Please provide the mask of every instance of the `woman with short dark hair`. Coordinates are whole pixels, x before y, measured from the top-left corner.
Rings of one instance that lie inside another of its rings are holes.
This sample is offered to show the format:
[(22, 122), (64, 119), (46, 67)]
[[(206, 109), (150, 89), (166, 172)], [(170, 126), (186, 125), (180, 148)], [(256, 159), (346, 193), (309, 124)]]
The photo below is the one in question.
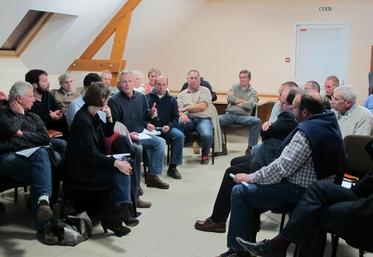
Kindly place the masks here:
[[(130, 210), (131, 203), (130, 192), (130, 176), (132, 169), (130, 163), (126, 160), (117, 160), (107, 156), (109, 151), (106, 138), (113, 135), (114, 124), (112, 118), (110, 109), (107, 104), (108, 98), (112, 92), (107, 86), (101, 82), (95, 82), (86, 90), (84, 98), (85, 104), (77, 113), (72, 124), (67, 150), (66, 165), (66, 176), (68, 181), (76, 181), (87, 184), (106, 184), (111, 185), (112, 189), (111, 193), (107, 200), (103, 209), (101, 224), (105, 232), (109, 229), (113, 231), (119, 237), (129, 233), (130, 229), (122, 225), (122, 220), (128, 226), (133, 226), (137, 225), (139, 221), (131, 217)], [(128, 153), (132, 154), (132, 149), (127, 137), (119, 136), (114, 140), (111, 150), (112, 153)], [(102, 121), (97, 113), (100, 111), (106, 112), (106, 123)]]

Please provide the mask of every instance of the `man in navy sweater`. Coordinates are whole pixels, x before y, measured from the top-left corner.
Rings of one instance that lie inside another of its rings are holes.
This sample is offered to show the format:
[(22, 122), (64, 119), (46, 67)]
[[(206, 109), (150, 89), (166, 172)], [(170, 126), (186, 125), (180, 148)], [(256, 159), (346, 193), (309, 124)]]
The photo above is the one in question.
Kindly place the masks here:
[(156, 83), (154, 89), (150, 93), (146, 95), (147, 101), (149, 106), (155, 105), (157, 109), (157, 117), (154, 117), (150, 122), (156, 129), (161, 131), (161, 137), (171, 142), (171, 156), (170, 165), (167, 172), (167, 175), (175, 179), (181, 179), (181, 175), (176, 166), (182, 164), (183, 153), (183, 149), (184, 141), (185, 137), (182, 131), (177, 128), (179, 116), (177, 101), (175, 97), (171, 95), (168, 91), (168, 78), (162, 75), (157, 78)]

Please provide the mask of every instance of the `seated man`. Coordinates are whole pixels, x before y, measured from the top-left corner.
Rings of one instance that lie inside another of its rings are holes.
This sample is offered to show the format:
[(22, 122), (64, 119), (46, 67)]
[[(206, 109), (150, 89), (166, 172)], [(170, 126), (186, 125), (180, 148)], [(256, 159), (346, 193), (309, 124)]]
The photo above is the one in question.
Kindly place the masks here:
[[(219, 115), (219, 120), (221, 127), (225, 127), (230, 125), (237, 124), (243, 125), (248, 127), (249, 131), (248, 144), (247, 151), (251, 151), (252, 147), (256, 145), (258, 141), (260, 130), (260, 126), (261, 122), (259, 118), (251, 116), (253, 110), (255, 106), (258, 101), (257, 93), (255, 89), (253, 89), (250, 83), (251, 77), (251, 73), (247, 70), (242, 70), (239, 74), (239, 84), (233, 85), (229, 92), (227, 97), (228, 105), (226, 109), (226, 113), (222, 115)], [(223, 154), (227, 154), (227, 150), (226, 146), (223, 146)]]
[(333, 93), (334, 95), (334, 91), (338, 86), (339, 88), (339, 80), (336, 76), (332, 75), (332, 76), (327, 77), (324, 83), (324, 87), (325, 93), (324, 100), (330, 102), (332, 101)]
[[(211, 101), (213, 102), (217, 100), (217, 95), (210, 83), (202, 77), (200, 77), (200, 86), (208, 88), (210, 92), (212, 97)], [(188, 82), (185, 82), (180, 90), (180, 92), (186, 89), (187, 89), (188, 86)]]
[[(158, 176), (162, 174), (165, 148), (166, 143), (164, 139), (150, 134), (148, 139), (140, 139), (138, 134), (143, 132), (145, 127), (146, 127), (150, 130), (155, 127), (147, 125), (149, 121), (157, 115), (157, 109), (153, 106), (150, 110), (148, 106), (145, 95), (134, 90), (134, 75), (130, 72), (122, 72), (119, 76), (118, 89), (119, 87), (120, 92), (113, 95), (109, 100), (108, 104), (111, 109), (114, 120), (122, 123), (129, 129), (132, 142), (142, 145), (147, 154), (149, 169), (149, 173), (146, 179), (146, 183), (148, 187), (154, 187), (162, 189), (168, 189), (169, 185), (161, 180)], [(140, 179), (140, 174), (137, 175)]]
[(57, 104), (61, 105), (64, 110), (68, 107), (71, 102), (79, 96), (79, 94), (73, 91), (73, 80), (71, 74), (67, 73), (64, 73), (58, 77), (58, 79), (60, 87), (59, 89), (55, 89), (50, 91), (51, 95), (53, 96)]
[(231, 197), (231, 191), (235, 184), (229, 174), (243, 173), (247, 173), (255, 171), (269, 164), (276, 158), (282, 142), (291, 132), (297, 125), (292, 112), (293, 102), (294, 98), (298, 92), (297, 90), (287, 90), (282, 93), (280, 98), (282, 111), (275, 122), (266, 127), (261, 129), (261, 135), (263, 140), (263, 144), (257, 146), (257, 150), (248, 156), (234, 158), (231, 162), (231, 166), (226, 170), (221, 183), (217, 197), (215, 201), (213, 211), (211, 216), (204, 220), (198, 220), (195, 224), (195, 228), (202, 231), (222, 233), (226, 232), (226, 222), (230, 213)]
[(181, 124), (184, 131), (193, 131), (197, 130), (201, 138), (202, 144), (202, 153), (201, 164), (205, 165), (209, 163), (209, 155), (210, 149), (212, 145), (213, 139), (213, 127), (210, 115), (209, 114), (208, 108), (211, 103), (211, 95), (208, 89), (200, 86), (200, 73), (196, 70), (190, 70), (187, 75), (188, 84), (188, 88), (184, 90), (179, 94), (177, 99)]
[(268, 165), (250, 174), (237, 173), (233, 179), (237, 183), (248, 183), (237, 185), (233, 188), (231, 200), (231, 215), (227, 241), (228, 251), (220, 256), (248, 256), (242, 253), (243, 249), (235, 240), (237, 236), (254, 243), (260, 226), (260, 213), (267, 210), (295, 206), (303, 195), (307, 187), (317, 180), (333, 180), (335, 175), (343, 171), (345, 155), (342, 137), (335, 116), (332, 112), (325, 112), (321, 96), (315, 93), (306, 93), (295, 96), (293, 105), (295, 118), (299, 123), (297, 127), (284, 141), (280, 156)]
[[(48, 75), (46, 71), (37, 69), (29, 70), (25, 75), (25, 81), (30, 83), (34, 87), (34, 91), (35, 101), (32, 107), (31, 111), (35, 113), (40, 116), (44, 123), (47, 129), (51, 129), (60, 131), (67, 137), (68, 132), (66, 120), (64, 115), (64, 110), (62, 109), (62, 105), (57, 103), (49, 91), (50, 84), (48, 79)], [(66, 142), (65, 144), (65, 150), (66, 148)]]
[(169, 94), (168, 89), (168, 78), (161, 75), (157, 77), (155, 86), (152, 92), (146, 95), (149, 107), (150, 106), (156, 105), (157, 111), (157, 116), (152, 119), (151, 122), (154, 128), (152, 129), (158, 128), (161, 132), (161, 136), (167, 140), (171, 140), (171, 158), (170, 165), (167, 172), (167, 175), (173, 178), (177, 179), (181, 179), (181, 175), (177, 169), (177, 165), (181, 165), (183, 157), (184, 135), (177, 127), (179, 116), (177, 101), (175, 97)]
[[(373, 226), (372, 218), (373, 174), (372, 170), (350, 190), (338, 185), (321, 181), (314, 184), (308, 189), (293, 212), (288, 223), (282, 231), (275, 237), (271, 240), (265, 240), (258, 243), (253, 243), (247, 242), (239, 238), (238, 241), (243, 248), (256, 256), (266, 256), (281, 257), (286, 256), (286, 251), (290, 243), (294, 243), (302, 248), (302, 257), (320, 257), (324, 256), (324, 252), (326, 240), (326, 232), (330, 232), (343, 238), (354, 247), (372, 250), (371, 236), (366, 236), (372, 232)], [(365, 147), (373, 160), (373, 140)]]
[[(52, 190), (51, 181), (51, 164), (49, 158), (48, 151), (44, 146), (49, 145), (49, 137), (45, 126), (39, 116), (29, 111), (35, 100), (33, 93), (33, 87), (28, 83), (21, 81), (17, 81), (11, 88), (9, 94), (9, 105), (4, 109), (0, 111), (0, 167), (10, 167), (0, 169), (0, 174), (11, 179), (32, 184), (31, 185), (32, 196), (31, 200), (32, 208), (35, 214), (35, 223), (36, 229), (40, 229), (54, 216), (49, 204)], [(16, 154), (15, 152), (34, 147), (40, 147), (33, 152), (30, 156), (24, 157)], [(31, 170), (27, 169), (19, 169), (19, 162), (31, 162)]]
[(371, 135), (373, 127), (373, 114), (369, 110), (362, 106), (356, 104), (356, 94), (351, 87), (339, 87), (334, 90), (333, 98), (331, 104), (336, 113), (337, 118), (343, 138), (348, 135)]

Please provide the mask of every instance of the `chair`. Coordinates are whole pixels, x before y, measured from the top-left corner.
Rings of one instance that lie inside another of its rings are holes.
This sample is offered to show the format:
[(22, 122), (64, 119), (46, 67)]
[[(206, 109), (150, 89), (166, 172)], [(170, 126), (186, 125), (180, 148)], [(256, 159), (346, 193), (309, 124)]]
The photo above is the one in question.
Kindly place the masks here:
[[(365, 149), (366, 145), (373, 140), (373, 136), (349, 135), (344, 138), (345, 149), (347, 157), (347, 161), (346, 170), (348, 174), (361, 178), (365, 176), (373, 167), (373, 161), (370, 156)], [(337, 253), (337, 249), (338, 245), (339, 237), (338, 235), (332, 235), (332, 252), (331, 256), (335, 257)], [(364, 249), (359, 249), (359, 256), (363, 257), (364, 253)]]
[(6, 177), (0, 176), (0, 192), (1, 192), (14, 188), (14, 202), (17, 203), (18, 201), (18, 187), (24, 187), (24, 192), (27, 192), (27, 186), (30, 184), (11, 179)]

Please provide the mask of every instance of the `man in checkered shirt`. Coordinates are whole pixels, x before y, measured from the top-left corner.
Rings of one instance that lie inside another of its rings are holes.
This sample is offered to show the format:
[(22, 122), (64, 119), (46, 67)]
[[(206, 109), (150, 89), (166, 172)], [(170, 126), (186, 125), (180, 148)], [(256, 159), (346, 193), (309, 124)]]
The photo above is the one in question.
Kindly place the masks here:
[(268, 165), (253, 173), (249, 174), (240, 173), (235, 175), (234, 181), (239, 184), (233, 188), (231, 198), (231, 215), (227, 241), (228, 251), (220, 255), (222, 257), (249, 256), (236, 241), (237, 236), (251, 242), (255, 242), (257, 233), (260, 228), (260, 215), (263, 211), (279, 208), (294, 208), (305, 192), (307, 187), (317, 180), (333, 180), (336, 174), (342, 172), (344, 164), (344, 148), (340, 130), (336, 119), (332, 112), (324, 110), (322, 98), (316, 93), (303, 93), (296, 96), (293, 103), (294, 116), (299, 123), (296, 129), (284, 140), (281, 152), (278, 158)]

